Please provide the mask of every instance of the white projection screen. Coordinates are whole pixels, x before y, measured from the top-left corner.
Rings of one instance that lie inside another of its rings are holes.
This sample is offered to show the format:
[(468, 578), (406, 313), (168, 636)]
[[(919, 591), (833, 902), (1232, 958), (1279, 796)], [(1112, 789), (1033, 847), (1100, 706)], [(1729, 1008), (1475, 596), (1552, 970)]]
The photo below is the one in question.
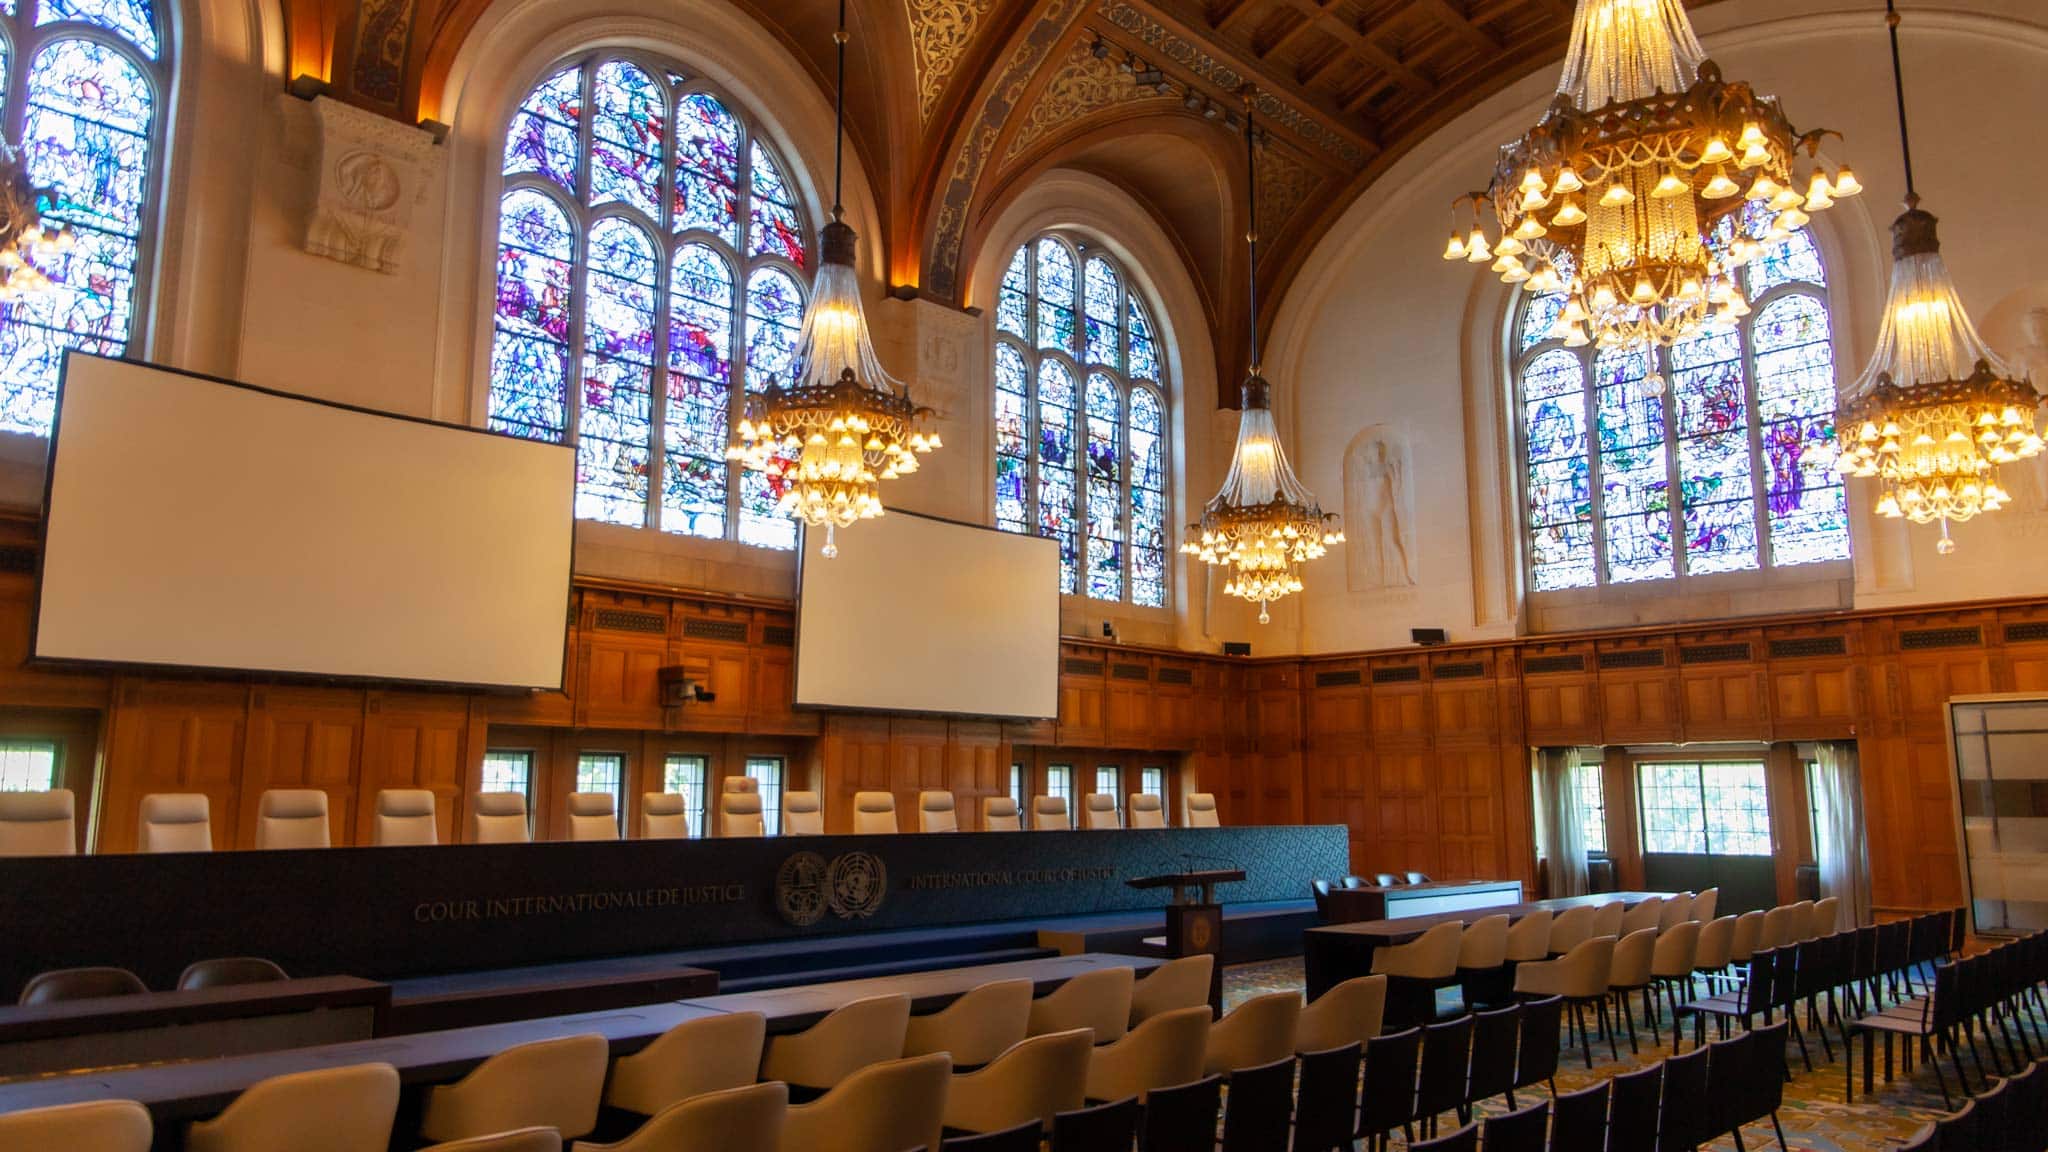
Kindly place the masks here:
[(572, 547), (573, 458), (569, 448), (317, 402), (144, 365), (73, 353), (67, 358), (53, 439), (33, 655), (42, 659), (515, 688), (561, 688)]
[(1056, 541), (892, 511), (836, 533), (837, 557), (822, 557), (823, 530), (805, 530), (800, 572), (795, 700), (797, 705), (1029, 719), (1056, 717), (1059, 646), (1059, 555)]

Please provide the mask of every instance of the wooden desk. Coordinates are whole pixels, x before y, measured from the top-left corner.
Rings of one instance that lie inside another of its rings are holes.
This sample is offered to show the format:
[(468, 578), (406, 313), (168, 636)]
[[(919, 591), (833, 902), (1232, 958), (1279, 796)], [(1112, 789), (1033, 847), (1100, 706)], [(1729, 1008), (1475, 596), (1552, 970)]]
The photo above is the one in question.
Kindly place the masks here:
[(182, 991), (165, 991), (26, 1006), (0, 1006), (0, 1079), (93, 1067), (210, 1058), (366, 1039), (375, 1035), (392, 1000), (389, 985), (340, 975)]
[(392, 980), (390, 1012), (379, 1035), (402, 1034), (500, 1023), (573, 1013), (591, 1013), (715, 994), (719, 981), (715, 971), (679, 964), (668, 954), (616, 958)]
[(1409, 918), (1415, 916), (1522, 904), (1523, 890), (1520, 881), (1464, 881), (1460, 882), (1431, 882), (1415, 885), (1334, 889), (1323, 900), (1332, 924)]

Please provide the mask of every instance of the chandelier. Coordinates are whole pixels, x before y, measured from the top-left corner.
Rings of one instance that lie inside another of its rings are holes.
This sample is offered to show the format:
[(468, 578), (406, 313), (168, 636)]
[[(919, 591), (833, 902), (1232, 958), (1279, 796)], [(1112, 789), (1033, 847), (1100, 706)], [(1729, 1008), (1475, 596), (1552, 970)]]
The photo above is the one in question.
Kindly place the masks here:
[[(1680, 0), (1578, 0), (1570, 45), (1557, 96), (1534, 129), (1502, 149), (1488, 191), (1461, 196), (1452, 211), (1469, 201), (1473, 212), (1469, 232), (1455, 225), (1443, 259), (1485, 264), (1504, 282), (1569, 297), (1551, 335), (1572, 347), (1639, 348), (1673, 345), (1709, 327), (1730, 326), (1749, 310), (1736, 275), (1768, 245), (1805, 227), (1812, 215), (1862, 191), (1854, 172), (1844, 166), (1830, 175), (1817, 161), (1824, 130), (1798, 134), (1772, 97), (1758, 96), (1747, 83), (1727, 81), (1701, 48)], [(1751, 202), (1767, 203), (1772, 215), (1766, 235), (1756, 239), (1734, 225)], [(1482, 204), (1491, 204), (1500, 238), (1491, 242), (1480, 220)], [(1794, 167), (1802, 150), (1814, 162), (1802, 192)]]
[(0, 302), (11, 302), (50, 287), (52, 283), (36, 261), (47, 261), (52, 255), (72, 249), (75, 236), (63, 222), (42, 217), (41, 206), (48, 193), (32, 184), (17, 148), (0, 141)]
[(856, 268), (857, 234), (842, 218), (845, 53), (847, 41), (845, 2), (841, 0), (836, 45), (834, 202), (831, 222), (822, 230), (819, 265), (809, 305), (795, 347), (796, 376), (787, 386), (772, 380), (761, 393), (750, 395), (736, 428), (737, 442), (728, 448), (727, 458), (768, 475), (779, 513), (827, 531), (822, 556), (836, 557), (835, 529), (885, 514), (878, 483), (917, 471), (918, 457), (942, 446), (939, 434), (927, 424), (934, 410), (914, 404), (907, 386), (885, 373), (876, 355), (864, 314)]
[(1257, 292), (1257, 193), (1255, 132), (1252, 122), (1252, 93), (1245, 93), (1250, 346), (1249, 376), (1242, 386), (1240, 427), (1230, 469), (1217, 495), (1206, 505), (1200, 523), (1191, 526), (1181, 552), (1229, 570), (1223, 593), (1259, 604), (1259, 622), (1270, 622), (1269, 604), (1304, 589), (1299, 565), (1324, 556), (1329, 546), (1344, 541), (1337, 515), (1323, 512), (1313, 494), (1296, 477), (1285, 455), (1271, 408), (1271, 385), (1260, 373)]
[(2044, 450), (2036, 418), (2041, 399), (2029, 381), (2022, 380), (1983, 343), (1963, 306), (1939, 250), (1936, 217), (1921, 209), (1913, 178), (1897, 32), (1899, 18), (1893, 1), (1886, 1), (1907, 188), (1906, 211), (1893, 223), (1894, 265), (1884, 319), (1874, 357), (1841, 406), (1834, 466), (1842, 475), (1879, 479), (1881, 489), (1875, 509), (1880, 516), (1941, 525), (1937, 550), (1946, 556), (1956, 549), (1948, 525), (2000, 509), (2010, 498), (1999, 482), (1999, 466), (2038, 455)]

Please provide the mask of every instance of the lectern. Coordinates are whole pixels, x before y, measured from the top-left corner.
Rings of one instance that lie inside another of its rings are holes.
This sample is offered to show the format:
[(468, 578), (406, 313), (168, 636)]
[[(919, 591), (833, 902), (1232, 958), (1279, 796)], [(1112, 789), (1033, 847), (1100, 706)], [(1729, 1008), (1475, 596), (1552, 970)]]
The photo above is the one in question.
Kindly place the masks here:
[(1209, 996), (1212, 1013), (1221, 1014), (1221, 907), (1214, 899), (1213, 891), (1216, 884), (1240, 882), (1247, 878), (1242, 869), (1213, 869), (1164, 874), (1127, 880), (1128, 886), (1143, 890), (1170, 888), (1174, 890), (1173, 902), (1166, 908), (1166, 954), (1172, 958), (1204, 954), (1215, 956)]

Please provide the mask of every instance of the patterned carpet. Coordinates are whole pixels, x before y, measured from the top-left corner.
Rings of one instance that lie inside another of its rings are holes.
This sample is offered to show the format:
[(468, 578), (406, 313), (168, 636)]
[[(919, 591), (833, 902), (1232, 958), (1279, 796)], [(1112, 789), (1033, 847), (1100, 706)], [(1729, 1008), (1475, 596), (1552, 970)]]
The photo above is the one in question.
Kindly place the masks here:
[[(1895, 1148), (1943, 1110), (1933, 1073), (1918, 1061), (1910, 1079), (1901, 1073), (1889, 1086), (1882, 1081), (1882, 1051), (1873, 1095), (1863, 1096), (1859, 1071), (1855, 1103), (1844, 1103), (1845, 1058), (1838, 1036), (1834, 1042), (1834, 1060), (1827, 1061), (1815, 1035), (1808, 1036), (1815, 1071), (1807, 1073), (1794, 1046), (1789, 1057), (1794, 1076), (1786, 1086), (1785, 1103), (1779, 1114), (1790, 1148), (1799, 1152), (1881, 1152)], [(1576, 1047), (1566, 1052), (1557, 1080), (1560, 1091), (1572, 1091), (1650, 1063), (1669, 1055), (1669, 1032), (1665, 1034), (1665, 1047), (1658, 1047), (1644, 1024), (1639, 1032), (1640, 1056), (1629, 1053), (1626, 1035), (1619, 1037), (1620, 1060), (1612, 1060), (1595, 1031), (1593, 1070), (1587, 1072)], [(1304, 988), (1302, 963), (1299, 958), (1227, 967), (1224, 979), (1225, 1010), (1256, 994)], [(1779, 1145), (1767, 1122), (1746, 1128), (1743, 1139), (1749, 1152), (1778, 1149)], [(1708, 1146), (1718, 1152), (1735, 1148), (1731, 1138)], [(1498, 1102), (1482, 1108), (1483, 1115), (1505, 1111), (1505, 1105)], [(1945, 1059), (1943, 1067), (1954, 1091), (1954, 1072)], [(1454, 1011), (1455, 988), (1446, 1007)], [(2036, 1052), (2044, 1050), (2036, 1037)]]

